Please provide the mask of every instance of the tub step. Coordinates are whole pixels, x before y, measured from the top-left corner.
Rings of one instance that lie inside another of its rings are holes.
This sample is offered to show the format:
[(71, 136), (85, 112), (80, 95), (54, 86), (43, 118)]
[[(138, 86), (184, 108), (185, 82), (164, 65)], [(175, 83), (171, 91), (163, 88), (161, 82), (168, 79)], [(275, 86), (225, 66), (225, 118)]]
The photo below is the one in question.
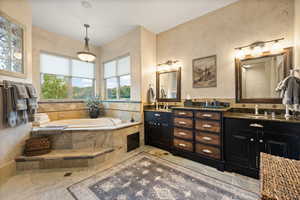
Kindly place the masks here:
[(17, 167), (17, 170), (24, 170), (43, 169), (64, 168), (68, 168), (87, 167), (96, 165), (101, 163), (105, 161), (106, 155), (114, 151), (112, 148), (101, 148), (97, 149), (77, 149), (57, 150), (53, 150), (49, 153), (44, 155), (36, 156), (20, 156), (15, 159)]

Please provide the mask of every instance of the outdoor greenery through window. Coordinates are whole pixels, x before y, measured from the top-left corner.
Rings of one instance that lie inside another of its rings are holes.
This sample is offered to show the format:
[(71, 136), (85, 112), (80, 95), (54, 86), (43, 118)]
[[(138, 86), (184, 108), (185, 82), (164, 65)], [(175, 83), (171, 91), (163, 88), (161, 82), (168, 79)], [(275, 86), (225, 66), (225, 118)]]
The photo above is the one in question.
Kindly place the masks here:
[(121, 57), (117, 59), (104, 63), (104, 75), (105, 83), (106, 99), (112, 100), (125, 99), (127, 100), (130, 99), (131, 85), (130, 66), (130, 56), (124, 56), (126, 57)]
[(95, 92), (95, 64), (81, 61), (74, 59), (42, 53), (40, 58), (41, 68), (40, 66), (41, 74), (41, 95), (43, 99), (85, 99), (94, 96)]

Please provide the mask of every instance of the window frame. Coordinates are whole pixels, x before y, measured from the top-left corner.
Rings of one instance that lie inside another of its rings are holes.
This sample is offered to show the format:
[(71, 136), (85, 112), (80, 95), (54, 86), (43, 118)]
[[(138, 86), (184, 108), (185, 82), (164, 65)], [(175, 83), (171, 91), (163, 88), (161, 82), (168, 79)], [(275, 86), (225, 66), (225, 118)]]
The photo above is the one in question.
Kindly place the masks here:
[[(26, 26), (18, 21), (11, 17), (7, 14), (0, 10), (0, 16), (4, 18), (10, 22), (8, 23), (13, 23), (19, 26), (22, 30), (22, 72), (16, 72), (5, 70), (0, 70), (0, 75), (8, 76), (25, 79), (27, 78), (27, 53), (26, 48), (27, 50), (27, 44), (26, 40), (27, 32)], [(9, 38), (11, 38), (11, 32), (9, 35)], [(11, 45), (9, 48), (11, 49)]]
[[(45, 51), (40, 51), (39, 58), (40, 59), (39, 76), (40, 82), (39, 80), (40, 86), (40, 100), (43, 102), (72, 102), (76, 101), (81, 102), (85, 100), (86, 99), (77, 99), (73, 98), (72, 99), (73, 95), (72, 78), (87, 79), (92, 80), (93, 84), (93, 94), (91, 94), (95, 97), (97, 93), (96, 90), (96, 62), (88, 62), (91, 63), (94, 65), (93, 73), (94, 77), (93, 78), (89, 78), (76, 76), (72, 76), (72, 60), (76, 60), (81, 62), (85, 62), (77, 58), (71, 56), (67, 56), (55, 53), (53, 53)], [(42, 75), (44, 75), (45, 74), (57, 76), (62, 76), (67, 79), (68, 88), (67, 95), (68, 93), (68, 97), (63, 99), (47, 99), (43, 98), (42, 93)], [(60, 57), (68, 60), (68, 64), (69, 74), (67, 75), (62, 75), (49, 73), (45, 73), (41, 72), (41, 57), (43, 54), (46, 55)]]
[[(132, 71), (132, 64), (131, 55), (128, 53), (110, 60), (103, 62), (102, 66), (103, 71), (104, 89), (104, 99), (108, 101), (123, 101), (125, 100), (130, 101), (132, 98), (131, 94), (132, 84), (131, 85), (132, 79), (131, 73)], [(120, 98), (120, 86), (121, 88), (120, 81), (120, 77), (124, 77), (122, 76), (130, 76), (130, 98)], [(116, 78), (117, 80), (117, 98), (115, 99), (110, 99), (108, 98), (107, 89), (107, 79), (113, 79), (111, 78)], [(119, 60), (126, 57), (129, 57), (130, 63), (130, 67), (129, 65), (130, 71), (130, 73), (119, 75), (118, 74), (118, 68)], [(114, 61), (116, 61), (116, 75), (114, 76), (105, 77), (104, 75), (105, 73), (105, 64)]]

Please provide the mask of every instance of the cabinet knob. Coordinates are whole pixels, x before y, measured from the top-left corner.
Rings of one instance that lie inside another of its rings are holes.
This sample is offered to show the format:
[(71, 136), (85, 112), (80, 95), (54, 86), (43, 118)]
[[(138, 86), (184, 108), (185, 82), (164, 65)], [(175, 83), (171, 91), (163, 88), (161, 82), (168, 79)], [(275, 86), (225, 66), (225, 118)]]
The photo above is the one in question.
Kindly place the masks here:
[(252, 138), (249, 140), (252, 142), (255, 140)]
[(265, 142), (261, 139), (258, 141), (261, 143)]
[(204, 114), (201, 116), (211, 118), (213, 116), (210, 114)]
[(212, 151), (208, 149), (204, 149), (201, 151), (208, 154), (212, 154)]
[(182, 121), (177, 122), (181, 125), (186, 125), (187, 123), (183, 121)]
[(249, 125), (251, 127), (260, 128), (264, 128), (264, 126), (260, 124), (254, 123)]
[(186, 113), (184, 112), (180, 112), (177, 114), (182, 115), (186, 115)]
[(160, 117), (160, 114), (156, 114), (158, 113), (154, 114), (154, 116), (159, 117)]

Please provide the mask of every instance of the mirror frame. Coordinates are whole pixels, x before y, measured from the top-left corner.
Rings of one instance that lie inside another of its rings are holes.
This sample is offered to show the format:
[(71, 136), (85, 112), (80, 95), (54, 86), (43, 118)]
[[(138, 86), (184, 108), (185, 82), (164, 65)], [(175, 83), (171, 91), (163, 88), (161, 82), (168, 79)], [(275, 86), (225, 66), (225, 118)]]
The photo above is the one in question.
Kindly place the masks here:
[[(157, 98), (156, 98), (158, 102), (181, 102), (181, 69), (179, 66), (178, 70), (172, 70), (168, 71), (156, 72), (156, 92)], [(175, 98), (163, 99), (159, 97), (160, 87), (159, 89), (160, 83), (160, 74), (169, 73), (171, 72), (177, 72), (177, 97)]]
[(242, 95), (242, 86), (241, 67), (242, 61), (244, 61), (256, 59), (261, 58), (270, 57), (278, 55), (285, 55), (284, 62), (284, 77), (285, 77), (289, 74), (289, 70), (292, 69), (293, 61), (293, 47), (287, 47), (289, 48), (284, 48), (284, 52), (277, 54), (272, 54), (268, 52), (263, 53), (263, 55), (258, 57), (248, 56), (247, 55), (245, 59), (235, 59), (235, 72), (236, 78), (235, 76), (236, 84), (236, 103), (262, 103), (277, 104), (281, 104), (283, 99), (279, 98), (243, 98)]

